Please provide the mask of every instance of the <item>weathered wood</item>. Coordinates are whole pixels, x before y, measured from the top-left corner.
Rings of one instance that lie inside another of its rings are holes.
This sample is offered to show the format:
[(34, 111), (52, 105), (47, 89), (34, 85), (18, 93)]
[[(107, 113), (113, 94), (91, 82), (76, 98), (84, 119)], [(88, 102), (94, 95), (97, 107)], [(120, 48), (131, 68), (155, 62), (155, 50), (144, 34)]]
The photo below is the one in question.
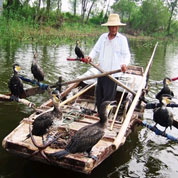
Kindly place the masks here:
[(131, 119), (133, 113), (138, 101), (140, 96), (142, 92), (142, 90), (145, 86), (145, 84), (147, 77), (149, 71), (152, 64), (153, 59), (156, 49), (158, 45), (158, 42), (157, 42), (154, 49), (151, 57), (149, 61), (145, 71), (139, 88), (130, 107), (123, 124), (118, 135), (115, 140), (113, 144), (113, 148), (116, 149), (122, 144), (122, 140), (124, 139), (125, 135), (126, 132)]
[(87, 77), (81, 78), (74, 80), (66, 82), (62, 82), (61, 85), (67, 85), (73, 83), (79, 82), (92, 79), (101, 77), (116, 73), (121, 72), (121, 70), (119, 69), (117, 70), (106, 72), (99, 74), (94, 75)]
[[(64, 121), (70, 121), (63, 126), (64, 122), (57, 123), (56, 127), (50, 129), (48, 133), (44, 135), (44, 139), (47, 139), (48, 134), (54, 134), (67, 133), (68, 138), (64, 138), (66, 142), (68, 141), (73, 134), (81, 128), (85, 126), (90, 124), (95, 123), (100, 119), (95, 112), (92, 112), (91, 115), (87, 115), (82, 109), (84, 108), (93, 110), (95, 104), (94, 89), (95, 82), (94, 84), (82, 89), (75, 95), (61, 102), (60, 108), (62, 112)], [(117, 150), (113, 149), (113, 144), (119, 132), (120, 133), (123, 124), (116, 120), (111, 132), (110, 128), (112, 120), (109, 119), (105, 130), (105, 134), (103, 138), (92, 148), (92, 154), (96, 156), (99, 160), (95, 160), (87, 157), (82, 153), (70, 154), (59, 160), (51, 159), (52, 161), (50, 165), (54, 164), (74, 171), (81, 172), (86, 174), (90, 174), (94, 168), (98, 166), (101, 163), (114, 152)], [(20, 123), (18, 127), (13, 130), (9, 135), (4, 138), (2, 144), (4, 148), (8, 151), (24, 157), (29, 157), (33, 152), (37, 152), (39, 150), (32, 143), (31, 139), (26, 139), (26, 137), (29, 133), (29, 127), (34, 121), (34, 119), (42, 113), (47, 112), (53, 108), (50, 99), (46, 102), (39, 108), (41, 113), (35, 112), (28, 117), (23, 119)], [(125, 142), (126, 138), (132, 131), (133, 124), (139, 113), (134, 111), (126, 131), (124, 137), (122, 137), (122, 144)], [(47, 147), (44, 151), (46, 155), (50, 154), (63, 149), (65, 145), (62, 148), (61, 146), (55, 147), (51, 146)], [(82, 83), (76, 83), (67, 88), (63, 93), (65, 96), (74, 88), (79, 85), (79, 89), (82, 85), (83, 87)], [(44, 163), (49, 164), (39, 153), (30, 158)], [(123, 99), (129, 99), (125, 107), (127, 111), (127, 106), (130, 106), (129, 102), (132, 102), (133, 98), (129, 98), (129, 96), (134, 96), (130, 93), (125, 93), (126, 97)], [(133, 73), (130, 75), (139, 75), (138, 77), (142, 76), (141, 71), (137, 72), (137, 70), (142, 68), (135, 67), (134, 69), (131, 67), (131, 71), (133, 69)], [(35, 141), (38, 145), (42, 145), (42, 141), (41, 137), (34, 136)], [(117, 91), (116, 100), (118, 101), (121, 95), (122, 95), (122, 91)], [(110, 117), (113, 117), (114, 113), (111, 113)]]
[(116, 109), (114, 117), (111, 125), (110, 130), (112, 130), (117, 116), (119, 109), (123, 100), (124, 95), (126, 90), (124, 88), (124, 90), (121, 96), (120, 100)]
[[(23, 104), (31, 108), (35, 109), (35, 104), (25, 99), (23, 99), (19, 98), (18, 102)], [(0, 101), (5, 101), (12, 102), (13, 100), (12, 101), (9, 95), (0, 94)]]

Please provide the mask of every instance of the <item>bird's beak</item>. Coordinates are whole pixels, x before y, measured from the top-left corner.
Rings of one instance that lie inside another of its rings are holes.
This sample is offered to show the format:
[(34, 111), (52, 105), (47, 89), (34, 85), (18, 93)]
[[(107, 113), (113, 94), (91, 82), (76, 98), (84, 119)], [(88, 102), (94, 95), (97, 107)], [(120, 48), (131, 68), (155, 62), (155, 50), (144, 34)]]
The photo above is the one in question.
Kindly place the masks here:
[(58, 103), (59, 103), (60, 100), (59, 99), (57, 95), (54, 94), (52, 95), (55, 102)]
[(169, 85), (170, 85), (171, 81), (167, 79), (166, 80), (166, 84)]
[(115, 106), (116, 108), (116, 103), (118, 102), (114, 101), (111, 101), (109, 105), (108, 105), (106, 109), (107, 111), (108, 114)]
[(163, 97), (162, 100), (162, 102), (166, 105), (170, 104), (171, 102), (171, 100), (167, 97)]
[(15, 69), (18, 73), (21, 69), (21, 67), (19, 66), (15, 66)]

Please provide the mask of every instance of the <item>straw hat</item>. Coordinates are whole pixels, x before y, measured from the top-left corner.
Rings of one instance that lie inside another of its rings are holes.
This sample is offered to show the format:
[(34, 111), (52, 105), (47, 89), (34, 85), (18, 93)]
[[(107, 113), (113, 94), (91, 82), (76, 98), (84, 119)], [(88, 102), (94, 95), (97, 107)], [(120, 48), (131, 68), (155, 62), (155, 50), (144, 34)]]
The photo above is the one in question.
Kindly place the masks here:
[(118, 14), (110, 14), (108, 19), (107, 23), (102, 24), (101, 26), (125, 26), (126, 24), (120, 22), (120, 18)]

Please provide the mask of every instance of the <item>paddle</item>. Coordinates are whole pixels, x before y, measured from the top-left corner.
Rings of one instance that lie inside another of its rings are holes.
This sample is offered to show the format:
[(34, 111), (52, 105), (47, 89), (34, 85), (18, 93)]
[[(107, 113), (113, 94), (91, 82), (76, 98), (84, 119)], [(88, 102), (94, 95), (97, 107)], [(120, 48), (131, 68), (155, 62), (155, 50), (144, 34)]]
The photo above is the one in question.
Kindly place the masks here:
[(117, 73), (122, 71), (119, 69), (118, 70), (108, 71), (110, 72), (105, 72), (103, 73), (90, 76), (77, 79), (71, 81), (65, 82), (60, 83), (58, 82), (55, 84), (49, 87), (52, 88), (53, 88), (60, 85), (60, 86), (65, 85), (67, 85), (73, 83), (80, 82), (86, 80), (88, 80), (101, 77), (106, 76), (110, 74), (112, 74)]
[[(137, 94), (125, 85), (110, 75), (107, 76), (112, 80), (118, 85), (127, 90), (127, 91), (131, 93), (135, 96)], [(91, 65), (101, 72), (101, 73), (105, 73), (105, 71), (103, 71), (100, 67), (95, 64), (91, 62), (89, 64)], [(86, 62), (85, 58), (80, 59), (76, 58), (78, 59), (68, 58), (66, 59), (69, 61), (79, 61)]]

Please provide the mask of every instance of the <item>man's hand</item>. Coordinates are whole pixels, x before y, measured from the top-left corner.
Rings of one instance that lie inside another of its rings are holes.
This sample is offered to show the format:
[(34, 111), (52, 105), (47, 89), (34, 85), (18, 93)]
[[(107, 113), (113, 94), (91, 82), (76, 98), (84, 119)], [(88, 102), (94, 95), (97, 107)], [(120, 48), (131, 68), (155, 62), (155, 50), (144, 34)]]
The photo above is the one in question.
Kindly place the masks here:
[(121, 70), (124, 74), (126, 72), (127, 68), (128, 67), (124, 64), (122, 65), (121, 66)]
[(88, 56), (86, 57), (85, 58), (85, 63), (87, 63), (87, 64), (91, 62), (92, 62), (92, 58)]

